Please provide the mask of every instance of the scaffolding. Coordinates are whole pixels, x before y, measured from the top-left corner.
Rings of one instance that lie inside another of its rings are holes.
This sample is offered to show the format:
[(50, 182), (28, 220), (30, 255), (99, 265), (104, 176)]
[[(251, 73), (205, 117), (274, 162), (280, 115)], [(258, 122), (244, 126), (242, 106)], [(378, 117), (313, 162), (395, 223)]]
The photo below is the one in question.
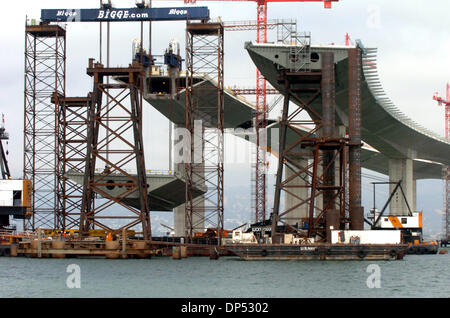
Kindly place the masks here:
[[(186, 129), (189, 134), (187, 149), (187, 157), (185, 162), (186, 178), (185, 228), (187, 241), (192, 241), (196, 231), (202, 232), (212, 228), (217, 231), (218, 245), (221, 245), (222, 232), (224, 225), (224, 165), (224, 75), (223, 71), (224, 37), (224, 29), (222, 23), (187, 23), (186, 32)], [(201, 88), (194, 85), (194, 76), (200, 74), (216, 82), (217, 86), (213, 88)], [(207, 191), (204, 195), (194, 199), (193, 192), (196, 187), (206, 187)], [(202, 96), (202, 104), (199, 103), (199, 96)]]
[(445, 168), (445, 178), (444, 182), (445, 186), (444, 193), (444, 229), (443, 233), (446, 240), (450, 240), (450, 167), (448, 166), (446, 167)]
[[(116, 234), (142, 224), (142, 235), (145, 240), (151, 240), (151, 234), (150, 213), (148, 201), (148, 185), (146, 175), (144, 156), (142, 132), (142, 82), (143, 68), (137, 61), (125, 68), (108, 68), (90, 58), (87, 72), (94, 80), (94, 84), (88, 117), (88, 125), (86, 163), (84, 172), (83, 193), (80, 221), (80, 233), (85, 236), (91, 228), (98, 227), (109, 232)], [(116, 76), (127, 79), (123, 82), (115, 84), (109, 84), (104, 79), (109, 76)], [(134, 207), (127, 204), (127, 199), (138, 197), (138, 207)], [(107, 224), (104, 220), (125, 220), (125, 224)], [(100, 194), (102, 199), (93, 204), (94, 194)], [(136, 174), (131, 173), (130, 167), (136, 168)], [(103, 96), (107, 97), (107, 102), (103, 104)], [(108, 209), (113, 206), (114, 210)]]
[(66, 43), (66, 30), (58, 25), (26, 25), (25, 32), (25, 56), (24, 111), (24, 179), (30, 179), (33, 185), (32, 202), (32, 209), (33, 217), (24, 220), (24, 230), (33, 230), (39, 228), (55, 228), (57, 224), (55, 210), (57, 198), (56, 192), (57, 184), (56, 172), (57, 154), (57, 148), (55, 108), (51, 101), (52, 94), (56, 91), (60, 95), (65, 95)]
[[(283, 110), (280, 126), (280, 152), (275, 189), (274, 207), (272, 217), (272, 242), (276, 243), (280, 241), (277, 231), (278, 221), (289, 227), (300, 235), (325, 241), (330, 241), (330, 228), (339, 229), (346, 229), (348, 223), (355, 229), (361, 226), (359, 215), (360, 210), (355, 198), (358, 194), (353, 194), (353, 201), (355, 212), (348, 217), (347, 190), (347, 171), (354, 171), (350, 178), (350, 184), (356, 184), (354, 177), (360, 173), (360, 164), (355, 156), (353, 163), (347, 159), (349, 150), (360, 151), (361, 144), (357, 134), (351, 129), (350, 139), (336, 136), (334, 114), (335, 92), (334, 58), (332, 53), (322, 53), (322, 71), (301, 71), (293, 72), (289, 69), (280, 71), (279, 81), (285, 85)], [(354, 97), (350, 114), (360, 113), (357, 86), (352, 85), (349, 94)], [(292, 226), (290, 215), (294, 210), (306, 206), (307, 215), (296, 220), (297, 227)], [(281, 210), (280, 205), (280, 199), (282, 193), (292, 199), (293, 204)], [(322, 101), (322, 114), (318, 113), (313, 106), (320, 97)], [(361, 80), (353, 74), (348, 81), (357, 83)], [(287, 136), (288, 131), (295, 135), (294, 139), (288, 141)], [(292, 174), (283, 178), (283, 169), (289, 170)], [(307, 111), (309, 119), (301, 119), (301, 114)], [(296, 191), (302, 189), (307, 193), (301, 197)], [(355, 68), (353, 61), (349, 70), (350, 74)], [(300, 130), (299, 126), (308, 127), (307, 132)], [(355, 115), (352, 121), (357, 121), (361, 118)], [(295, 106), (289, 105), (292, 98), (295, 102)], [(298, 97), (298, 93), (302, 93), (303, 99)], [(318, 202), (321, 196), (323, 202)], [(357, 59), (356, 55), (353, 60)]]
[(88, 113), (92, 98), (91, 94), (86, 97), (65, 97), (55, 93), (52, 101), (56, 106), (57, 118), (58, 122), (57, 129), (58, 148), (57, 155), (57, 194), (56, 217), (58, 229), (68, 229), (79, 228), (79, 223), (83, 194), (83, 185), (73, 180), (74, 175), (83, 175), (86, 163), (87, 141)]

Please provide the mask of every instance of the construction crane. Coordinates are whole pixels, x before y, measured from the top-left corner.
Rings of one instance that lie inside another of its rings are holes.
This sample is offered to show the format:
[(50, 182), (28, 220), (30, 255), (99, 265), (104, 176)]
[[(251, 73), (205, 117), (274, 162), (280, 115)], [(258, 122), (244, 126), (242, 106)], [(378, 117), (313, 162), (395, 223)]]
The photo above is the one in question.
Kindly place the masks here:
[[(256, 209), (255, 214), (255, 222), (260, 222), (266, 220), (266, 167), (267, 169), (265, 137), (260, 134), (264, 134), (267, 122), (267, 84), (265, 79), (257, 68), (256, 73), (256, 114), (255, 119), (256, 141), (256, 161), (255, 165), (256, 169), (255, 182), (255, 205)], [(268, 21), (267, 18), (267, 6), (269, 2), (324, 2), (324, 8), (330, 9), (333, 2), (337, 2), (340, 0), (203, 0), (206, 1), (251, 1), (257, 3), (257, 25), (256, 29), (257, 33), (256, 43), (267, 43), (267, 38)], [(190, 3), (195, 4), (198, 0), (183, 0), (186, 4)]]
[(351, 42), (351, 41), (350, 37), (348, 33), (346, 33), (345, 40), (345, 46), (350, 46)]
[[(444, 198), (444, 218), (445, 216), (444, 225), (444, 230), (445, 240), (448, 241), (450, 237), (450, 166), (447, 166), (445, 170), (444, 183), (445, 181)], [(450, 84), (447, 83), (446, 88), (446, 99), (441, 98), (437, 92), (433, 96), (433, 100), (437, 101), (439, 106), (444, 106), (445, 120), (445, 138), (450, 142)]]
[(8, 151), (5, 152), (2, 140), (9, 140), (9, 135), (5, 130), (5, 119), (3, 113), (2, 115), (2, 121), (0, 127), (0, 163), (1, 169), (2, 179), (10, 179), (11, 177), (6, 156), (8, 153)]
[(439, 106), (444, 106), (445, 118), (445, 136), (447, 140), (450, 140), (450, 84), (447, 83), (446, 88), (446, 99), (444, 100), (443, 98), (439, 97), (439, 93), (436, 92), (433, 96), (433, 100), (437, 101)]

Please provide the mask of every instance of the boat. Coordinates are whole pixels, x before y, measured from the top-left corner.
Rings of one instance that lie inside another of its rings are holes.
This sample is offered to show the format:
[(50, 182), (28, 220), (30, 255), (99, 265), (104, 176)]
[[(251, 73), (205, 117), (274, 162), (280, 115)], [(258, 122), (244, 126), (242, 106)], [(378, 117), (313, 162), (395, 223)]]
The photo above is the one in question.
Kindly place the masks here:
[(224, 246), (224, 248), (246, 261), (257, 260), (351, 260), (401, 260), (406, 253), (407, 245), (403, 244), (338, 244), (315, 243), (311, 244), (236, 244)]
[(232, 243), (222, 247), (245, 261), (257, 260), (401, 260), (407, 253), (408, 245), (401, 242), (401, 230), (387, 230), (382, 232), (375, 230), (331, 230), (329, 242), (320, 242), (315, 240), (315, 238), (308, 238), (304, 236), (304, 229), (299, 228), (296, 232), (290, 225), (291, 233), (286, 232), (287, 228), (282, 226), (277, 226), (277, 232), (281, 233), (281, 243), (272, 245), (270, 220), (253, 224), (246, 230), (234, 230), (232, 236)]

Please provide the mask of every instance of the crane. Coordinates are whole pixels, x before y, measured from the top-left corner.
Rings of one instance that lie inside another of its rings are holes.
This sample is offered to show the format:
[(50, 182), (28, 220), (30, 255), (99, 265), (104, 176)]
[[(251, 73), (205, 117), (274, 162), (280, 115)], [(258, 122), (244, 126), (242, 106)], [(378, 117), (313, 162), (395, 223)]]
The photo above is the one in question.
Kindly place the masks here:
[[(446, 166), (445, 178), (444, 183), (445, 181), (444, 198), (444, 218), (445, 216), (444, 224), (445, 228), (444, 229), (445, 240), (448, 241), (450, 236), (450, 166)], [(437, 92), (433, 96), (433, 100), (437, 101), (439, 106), (444, 106), (445, 120), (445, 138), (450, 142), (450, 84), (447, 83), (446, 88), (446, 99), (441, 98)]]
[(437, 101), (439, 106), (444, 106), (445, 118), (445, 136), (447, 140), (450, 140), (450, 84), (447, 83), (446, 88), (446, 99), (441, 98), (437, 92), (433, 95), (433, 100)]
[[(264, 133), (267, 122), (267, 113), (268, 109), (266, 96), (268, 91), (266, 80), (257, 68), (256, 73), (256, 111), (255, 120), (256, 142), (256, 161), (255, 165), (256, 169), (255, 182), (255, 205), (256, 209), (255, 214), (255, 222), (260, 222), (266, 220), (266, 170), (267, 166), (266, 157), (266, 153), (265, 136), (261, 135), (261, 131), (264, 135)], [(267, 38), (268, 23), (267, 16), (267, 6), (269, 2), (323, 2), (326, 9), (330, 9), (333, 2), (337, 2), (340, 0), (203, 0), (205, 1), (236, 1), (257, 2), (257, 11), (256, 30), (257, 32), (256, 43), (267, 43)], [(202, 0), (183, 0), (187, 4), (194, 4), (198, 1)]]
[[(267, 28), (268, 24), (267, 17), (267, 4), (270, 2), (324, 2), (324, 8), (331, 8), (332, 2), (337, 2), (340, 0), (203, 0), (206, 1), (212, 1), (216, 2), (221, 1), (231, 1), (235, 2), (239, 1), (252, 2), (257, 2), (257, 24), (256, 31), (257, 29), (257, 34), (256, 43), (263, 43), (267, 42)], [(256, 109), (264, 108), (266, 104), (266, 82), (264, 78), (257, 69), (256, 84)], [(204, 1), (202, 0), (184, 0), (184, 3), (189, 4), (189, 3), (194, 4), (198, 1)]]

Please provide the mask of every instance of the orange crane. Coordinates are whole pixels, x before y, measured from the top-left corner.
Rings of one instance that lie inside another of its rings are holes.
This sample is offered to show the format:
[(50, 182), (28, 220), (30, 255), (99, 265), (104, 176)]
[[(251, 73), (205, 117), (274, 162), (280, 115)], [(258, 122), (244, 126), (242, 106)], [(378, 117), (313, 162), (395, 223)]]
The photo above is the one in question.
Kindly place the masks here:
[[(265, 139), (260, 134), (260, 130), (264, 131), (267, 121), (267, 84), (265, 79), (257, 68), (256, 73), (256, 114), (255, 119), (256, 141), (256, 152), (255, 199), (255, 222), (260, 222), (266, 220), (266, 169), (263, 167), (267, 167), (266, 156), (266, 145), (260, 147), (260, 143), (264, 143)], [(330, 9), (332, 2), (337, 2), (340, 0), (203, 0), (206, 1), (244, 1), (248, 2), (252, 1), (257, 3), (257, 27), (256, 25), (257, 34), (256, 43), (267, 43), (267, 4), (270, 2), (324, 2), (324, 8)], [(190, 3), (195, 4), (198, 0), (184, 0), (184, 3), (188, 4)]]
[[(444, 224), (445, 228), (444, 229), (445, 240), (449, 241), (450, 237), (450, 166), (447, 166), (446, 169), (445, 178), (444, 201), (444, 215), (445, 219)], [(433, 96), (433, 100), (437, 101), (439, 106), (444, 106), (445, 120), (445, 135), (446, 139), (450, 141), (450, 84), (447, 83), (446, 88), (446, 99), (441, 98), (437, 92)]]

